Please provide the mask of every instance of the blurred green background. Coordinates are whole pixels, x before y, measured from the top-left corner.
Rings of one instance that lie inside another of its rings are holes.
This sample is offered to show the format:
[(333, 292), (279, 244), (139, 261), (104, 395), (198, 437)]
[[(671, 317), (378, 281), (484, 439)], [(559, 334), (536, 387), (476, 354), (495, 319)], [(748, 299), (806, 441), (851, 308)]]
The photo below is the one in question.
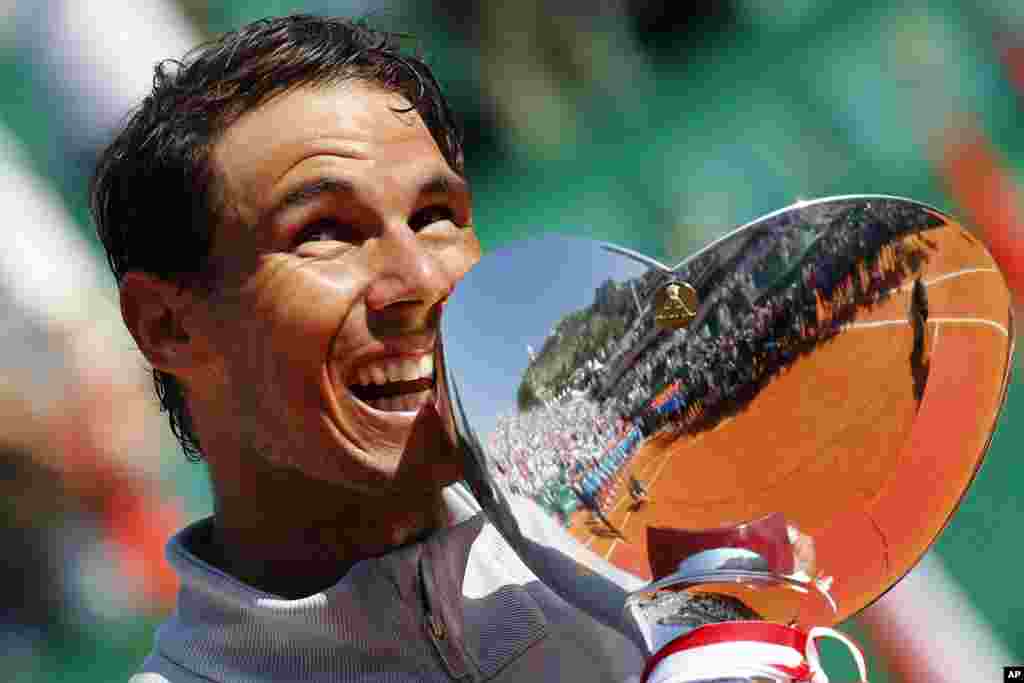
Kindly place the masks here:
[[(433, 67), (466, 127), (468, 164), (479, 234), (486, 249), (543, 230), (566, 230), (668, 257), (682, 257), (717, 235), (796, 200), (837, 194), (880, 193), (907, 196), (962, 215), (936, 165), (954, 123), (967, 121), (992, 142), (1011, 177), (1019, 178), (1024, 157), (1024, 91), (1015, 88), (1017, 43), (1024, 45), (1024, 5), (1014, 0), (875, 2), (729, 0), (688, 4), (651, 0), (617, 0), (607, 3), (519, 1), (295, 2), (251, 0), (215, 3), (186, 0), (125, 6), (117, 10), (124, 19), (136, 12), (143, 26), (170, 12), (196, 41), (263, 16), (298, 10), (366, 17), (376, 26), (405, 32)], [(6, 3), (7, 30), (0, 31), (0, 121), (20, 143), (19, 160), (54, 189), (94, 258), (101, 259), (86, 211), (86, 188), (93, 160), (115, 118), (81, 104), (118, 85), (109, 74), (69, 69), (61, 50), (92, 41), (95, 51), (149, 78), (153, 61), (135, 57), (119, 34), (137, 25), (83, 2)], [(1013, 660), (1024, 663), (1024, 601), (1017, 584), (1024, 508), (1016, 489), (1024, 484), (1024, 463), (1016, 458), (1024, 438), (1024, 386), (1014, 381), (985, 467), (934, 551)], [(13, 680), (126, 680), (148, 651), (159, 612), (92, 606), (60, 629), (7, 649)], [(188, 464), (169, 438), (161, 438), (160, 494), (180, 502), (187, 522), (211, 511), (203, 465)], [(880, 659), (872, 656), (872, 681), (890, 680)], [(923, 631), (959, 630), (952, 622), (921, 624)], [(852, 669), (830, 648), (836, 666), (852, 681)]]

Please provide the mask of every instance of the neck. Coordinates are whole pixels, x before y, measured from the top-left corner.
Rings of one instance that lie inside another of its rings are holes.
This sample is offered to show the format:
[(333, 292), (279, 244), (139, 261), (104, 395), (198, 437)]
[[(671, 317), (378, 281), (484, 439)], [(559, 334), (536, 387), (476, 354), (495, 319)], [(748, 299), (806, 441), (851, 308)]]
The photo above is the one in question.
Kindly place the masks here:
[(293, 599), (314, 594), (336, 583), (358, 561), (385, 554), (398, 547), (417, 541), (446, 524), (447, 515), (440, 490), (367, 498), (347, 488), (307, 478), (296, 470), (275, 470), (267, 487), (253, 481), (240, 482), (236, 477), (232, 491), (214, 484), (217, 501), (210, 560), (217, 566), (247, 584), (269, 593)]

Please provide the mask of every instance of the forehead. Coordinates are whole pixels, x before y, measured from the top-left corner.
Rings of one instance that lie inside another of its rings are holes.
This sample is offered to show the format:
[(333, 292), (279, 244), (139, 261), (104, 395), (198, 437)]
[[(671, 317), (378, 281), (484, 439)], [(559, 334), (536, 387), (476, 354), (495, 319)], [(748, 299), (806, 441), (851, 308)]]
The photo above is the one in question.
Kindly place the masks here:
[(429, 131), (418, 114), (403, 96), (368, 83), (353, 80), (334, 85), (301, 87), (277, 96), (242, 116), (225, 131), (213, 148), (212, 161), (228, 198), (244, 216), (274, 200), (275, 191), (314, 166), (337, 165), (355, 180), (364, 175), (393, 171), (399, 166), (449, 168)]

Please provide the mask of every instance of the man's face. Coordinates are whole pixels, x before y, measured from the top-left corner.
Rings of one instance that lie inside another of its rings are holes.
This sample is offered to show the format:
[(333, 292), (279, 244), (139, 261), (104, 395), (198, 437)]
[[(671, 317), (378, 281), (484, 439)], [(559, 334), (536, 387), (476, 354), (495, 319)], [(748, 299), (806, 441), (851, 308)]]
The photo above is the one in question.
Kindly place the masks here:
[(340, 484), (374, 495), (392, 494), (398, 489), (435, 489), (459, 476), (458, 464), (437, 430), (423, 429), (416, 416), (432, 397), (433, 355), (440, 307), (453, 286), (479, 259), (479, 245), (471, 226), (471, 201), (465, 182), (450, 168), (422, 120), (401, 96), (355, 81), (336, 86), (301, 88), (276, 97), (233, 124), (215, 146), (212, 159), (221, 179), (227, 219), (215, 235), (212, 253), (216, 277), (215, 291), (201, 302), (195, 318), (210, 348), (209, 370), (190, 387), (201, 404), (211, 406), (221, 442), (235, 441), (241, 457), (258, 457), (299, 470), (311, 478)]

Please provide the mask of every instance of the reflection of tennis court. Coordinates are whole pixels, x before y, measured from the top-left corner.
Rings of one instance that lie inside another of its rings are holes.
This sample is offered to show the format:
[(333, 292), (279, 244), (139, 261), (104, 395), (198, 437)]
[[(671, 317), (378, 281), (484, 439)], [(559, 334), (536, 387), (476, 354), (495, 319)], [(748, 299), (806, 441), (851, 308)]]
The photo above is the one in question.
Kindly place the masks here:
[[(1006, 358), (992, 349), (1005, 350), (1009, 302), (1002, 280), (974, 239), (955, 226), (907, 238), (906, 245), (923, 247), (929, 259), (919, 273), (927, 287), (929, 311), (926, 348), (931, 361), (919, 417), (912, 366), (913, 330), (908, 321), (911, 277), (887, 299), (859, 310), (856, 317), (842, 332), (784, 370), (737, 415), (704, 432), (676, 440), (663, 436), (648, 440), (620, 476), (617, 492), (606, 507), (607, 516), (628, 540), (609, 535), (582, 510), (572, 517), (572, 533), (597, 553), (646, 578), (650, 578), (645, 529), (650, 526), (698, 529), (748, 521), (785, 508), (789, 522), (817, 540), (818, 569), (828, 574), (838, 563), (863, 562), (864, 574), (901, 572), (918, 555), (894, 557), (899, 547), (922, 547), (936, 534), (942, 511), (951, 505), (974, 471), (963, 471), (963, 453), (979, 453), (984, 443), (964, 443), (963, 438), (978, 433), (976, 417), (991, 421), (999, 404), (992, 383), (1000, 381)], [(647, 484), (649, 502), (635, 507), (624, 485), (629, 473)], [(870, 586), (836, 586), (856, 594), (842, 597), (850, 605)]]

